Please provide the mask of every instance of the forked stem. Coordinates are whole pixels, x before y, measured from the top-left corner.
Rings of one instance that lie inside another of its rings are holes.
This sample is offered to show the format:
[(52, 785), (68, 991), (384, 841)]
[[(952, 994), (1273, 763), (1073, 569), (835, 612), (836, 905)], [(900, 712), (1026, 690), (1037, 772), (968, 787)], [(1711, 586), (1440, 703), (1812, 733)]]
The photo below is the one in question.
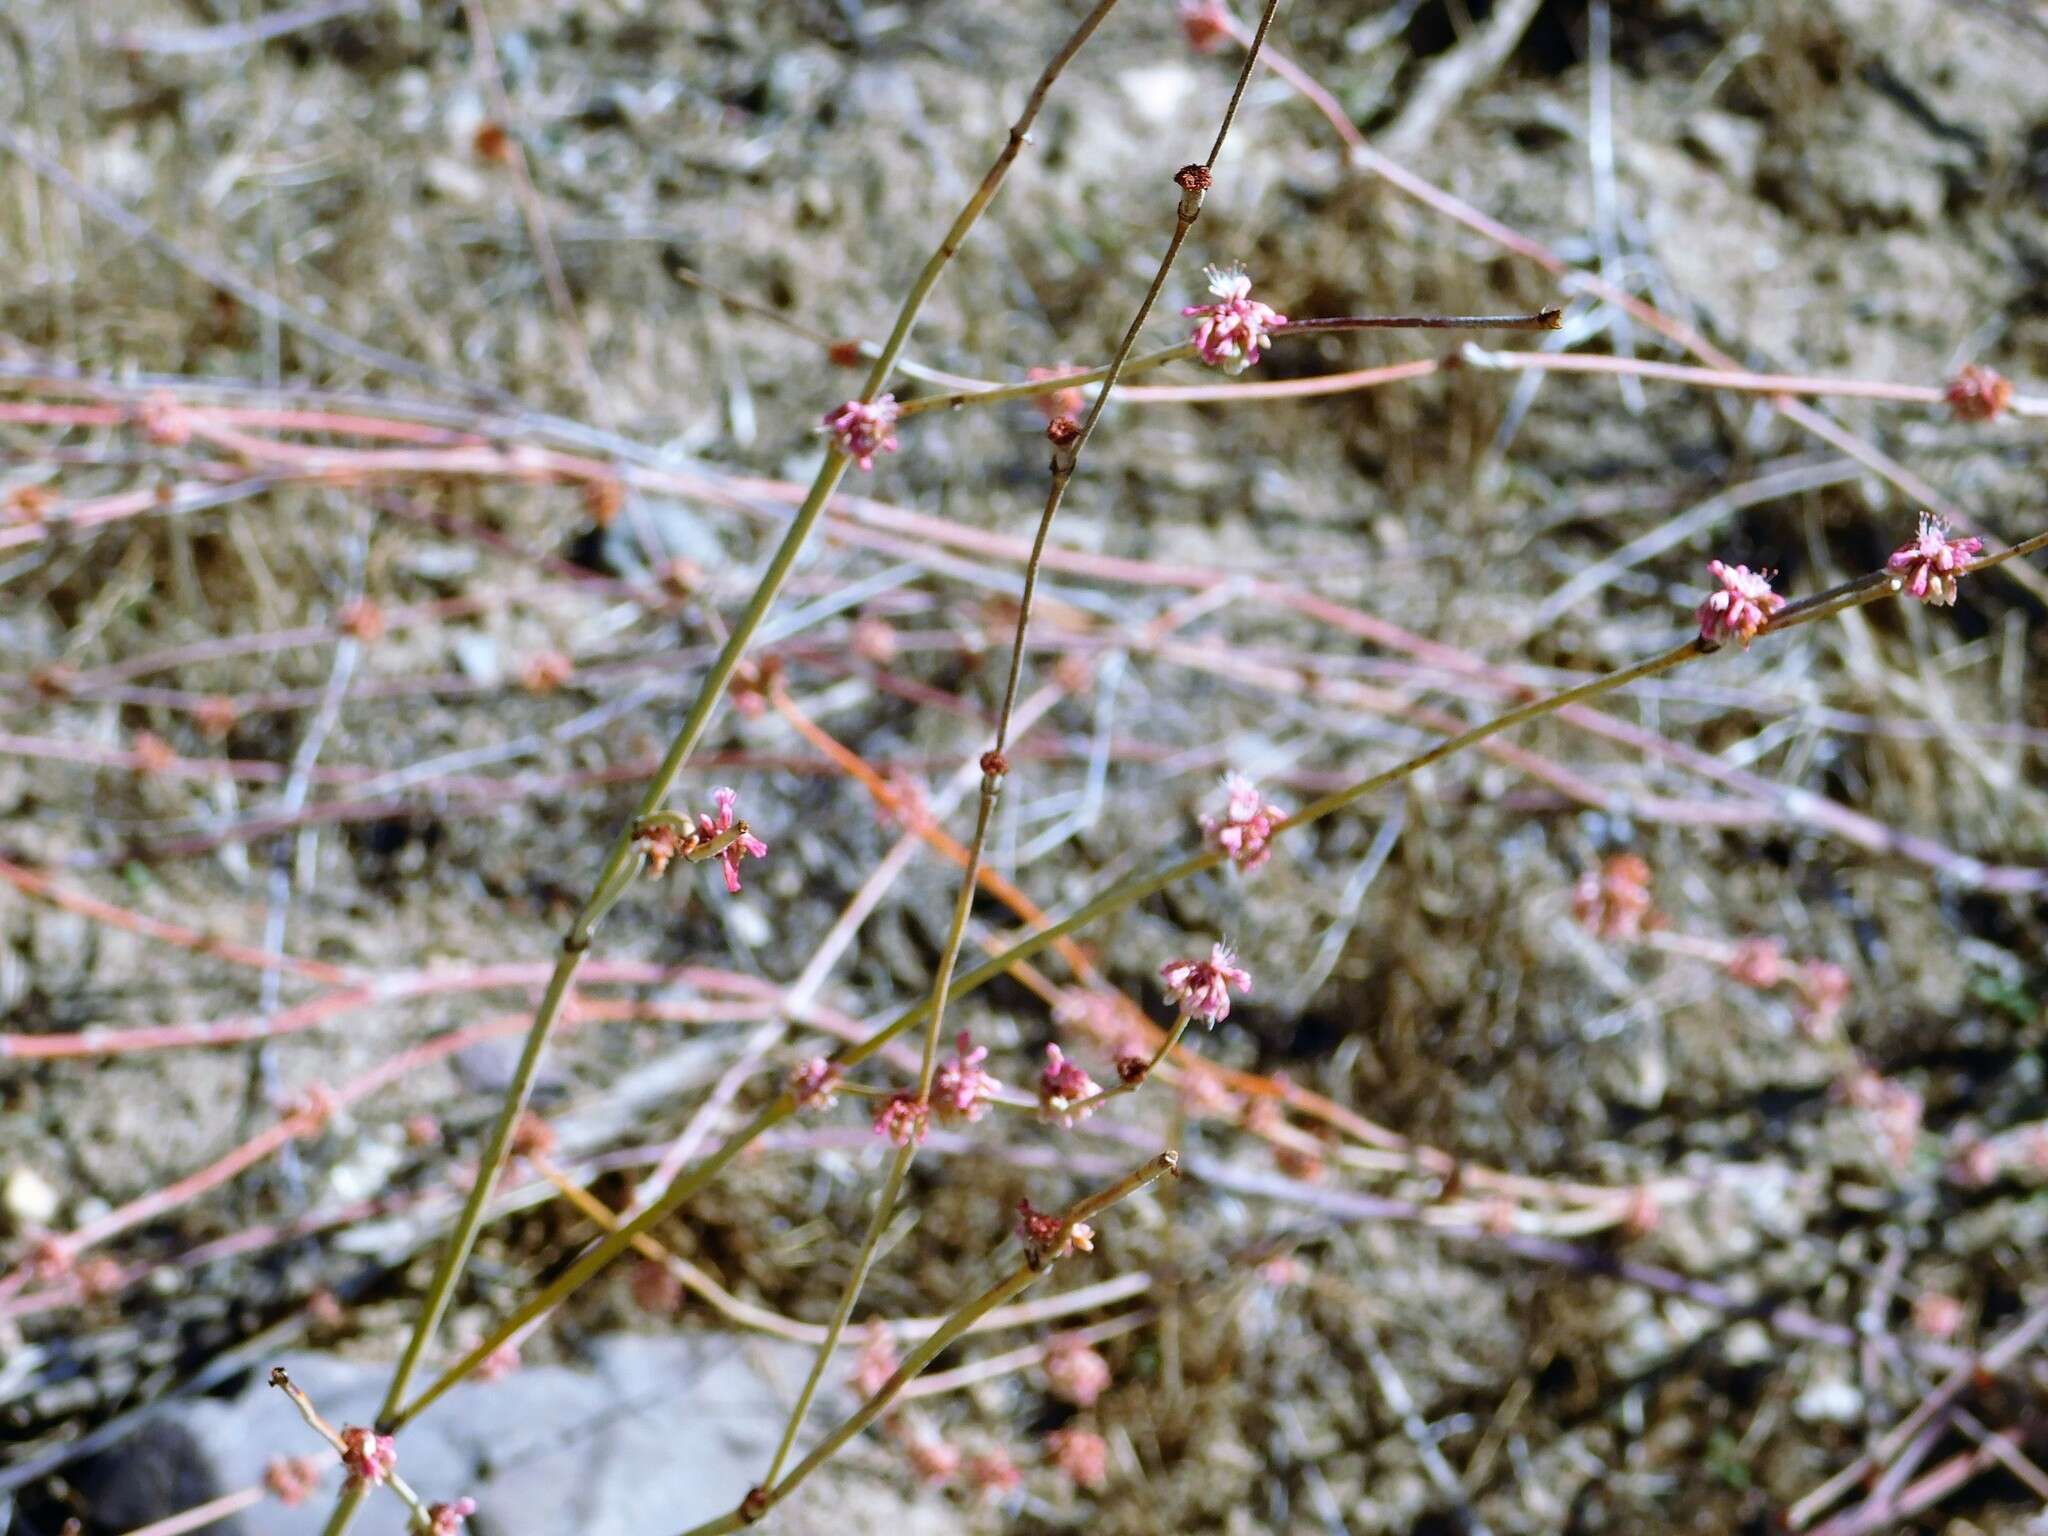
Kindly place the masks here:
[[(951, 1314), (941, 1326), (906, 1353), (897, 1370), (859, 1409), (832, 1431), (779, 1482), (772, 1481), (752, 1490), (736, 1510), (691, 1528), (682, 1536), (725, 1536), (759, 1521), (852, 1439), (887, 1412), (906, 1386), (935, 1358), (973, 1328), (980, 1319), (1005, 1304), (1052, 1270), (1060, 1257), (1057, 1251), (1042, 1257), (1028, 1254), (1021, 1265)], [(1158, 1155), (1113, 1185), (1071, 1206), (1060, 1218), (1061, 1235), (1178, 1169), (1178, 1153), (1169, 1150)]]
[[(410, 1382), (447, 1309), (480, 1227), (491, 1191), (504, 1164), (518, 1118), (524, 1110), (540, 1059), (598, 923), (629, 885), (638, 861), (631, 824), (662, 810), (676, 780), (705, 731), (740, 662), (781, 589), (847, 467), (848, 457), (833, 446), (703, 684), (629, 823), (614, 840), (591, 895), (572, 923), (513, 1075), (486, 1154), (428, 1288), (418, 1320), (394, 1373), (378, 1418), (379, 1429), (390, 1433), (407, 1415), (400, 1412)], [(911, 334), (918, 315), (944, 269), (999, 190), (1054, 82), (1114, 8), (1118, 0), (1098, 0), (1041, 74), (1003, 148), (906, 295), (889, 338), (874, 361), (862, 399), (870, 400), (883, 389)], [(338, 1505), (331, 1536), (347, 1528), (350, 1512)]]

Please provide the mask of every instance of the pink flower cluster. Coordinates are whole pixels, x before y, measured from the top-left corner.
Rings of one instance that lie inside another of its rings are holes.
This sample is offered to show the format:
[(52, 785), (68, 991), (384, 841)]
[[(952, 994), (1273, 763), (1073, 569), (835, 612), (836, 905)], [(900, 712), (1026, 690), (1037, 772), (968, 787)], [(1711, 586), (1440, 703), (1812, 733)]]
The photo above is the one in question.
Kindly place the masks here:
[(860, 1349), (850, 1381), (855, 1391), (864, 1399), (873, 1397), (884, 1387), (900, 1366), (900, 1360), (891, 1335), (886, 1326), (878, 1320), (870, 1328)]
[(1069, 1228), (1058, 1214), (1039, 1211), (1026, 1198), (1018, 1202), (1020, 1218), (1017, 1230), (1029, 1260), (1034, 1267), (1065, 1256), (1071, 1251), (1092, 1252), (1094, 1230), (1086, 1223), (1076, 1222)]
[(1956, 600), (1958, 579), (1984, 547), (1981, 537), (1949, 538), (1944, 524), (1925, 512), (1921, 513), (1915, 538), (1894, 552), (1887, 560), (1887, 568), (1903, 577), (1903, 591), (1921, 602), (1942, 606), (1952, 606)]
[(477, 1509), (476, 1500), (466, 1496), (451, 1502), (441, 1502), (428, 1506), (427, 1513), (431, 1536), (458, 1536), (465, 1521)]
[(265, 1489), (286, 1507), (297, 1507), (316, 1493), (326, 1464), (321, 1456), (308, 1455), (292, 1458), (276, 1457), (267, 1462), (263, 1480)]
[(1046, 1460), (1054, 1467), (1081, 1488), (1093, 1490), (1103, 1485), (1108, 1475), (1108, 1445), (1101, 1436), (1085, 1429), (1069, 1427), (1053, 1431), (1045, 1437)]
[(1944, 397), (1957, 419), (1965, 421), (1986, 422), (1994, 420), (2009, 407), (2014, 389), (2010, 381), (1989, 367), (1974, 363), (1964, 366), (1945, 388)]
[(1785, 599), (1773, 591), (1768, 573), (1751, 572), (1745, 565), (1728, 565), (1716, 559), (1708, 564), (1710, 573), (1720, 585), (1699, 607), (1697, 615), (1702, 638), (1717, 645), (1731, 639), (1738, 639), (1745, 649), (1770, 616), (1785, 607)]
[(876, 1134), (884, 1137), (899, 1147), (922, 1145), (928, 1136), (930, 1104), (910, 1091), (901, 1091), (885, 1100), (875, 1114), (873, 1125)]
[(1212, 53), (1230, 33), (1230, 16), (1220, 0), (1182, 0), (1178, 10), (1179, 19), (1187, 41), (1197, 53)]
[(853, 459), (864, 470), (871, 470), (876, 453), (894, 453), (899, 447), (893, 431), (900, 415), (900, 409), (893, 394), (884, 393), (871, 402), (848, 400), (823, 418), (823, 425), (835, 438), (840, 451)]
[(799, 1111), (810, 1109), (828, 1109), (835, 1103), (843, 1080), (841, 1071), (830, 1059), (820, 1056), (808, 1060), (795, 1069), (790, 1078), (789, 1090)]
[(1283, 808), (1264, 801), (1256, 785), (1248, 778), (1233, 771), (1225, 776), (1226, 805), (1221, 819), (1204, 814), (1198, 819), (1206, 842), (1226, 854), (1239, 870), (1247, 873), (1257, 870), (1270, 856), (1269, 841), (1275, 824), (1286, 817)]
[(1000, 1498), (1022, 1485), (1022, 1473), (1006, 1452), (997, 1449), (968, 1457), (964, 1467), (965, 1476), (978, 1492), (986, 1497)]
[(1585, 872), (1574, 887), (1573, 908), (1577, 921), (1604, 940), (1634, 940), (1657, 923), (1650, 886), (1651, 870), (1646, 861), (1636, 854), (1622, 853), (1609, 856), (1598, 869)]
[(968, 1032), (964, 1030), (957, 1035), (955, 1055), (939, 1065), (933, 1080), (933, 1101), (942, 1119), (975, 1123), (985, 1115), (989, 1106), (1004, 1086), (981, 1066), (988, 1056), (988, 1048), (973, 1046)]
[(764, 858), (768, 852), (767, 846), (747, 830), (744, 823), (736, 823), (736, 792), (730, 788), (720, 787), (713, 790), (713, 801), (717, 811), (716, 817), (699, 812), (700, 825), (704, 838), (711, 840), (731, 831), (738, 824), (740, 832), (718, 855), (723, 867), (725, 883), (729, 893), (737, 894), (741, 889), (739, 870), (743, 858)]
[(1082, 1111), (1079, 1115), (1070, 1112), (1074, 1106), (1095, 1097), (1101, 1090), (1077, 1061), (1065, 1056), (1057, 1042), (1047, 1046), (1047, 1063), (1038, 1080), (1038, 1096), (1042, 1110), (1067, 1127), (1093, 1110)]
[(1080, 1408), (1090, 1408), (1112, 1384), (1112, 1372), (1106, 1358), (1080, 1338), (1073, 1335), (1060, 1335), (1051, 1342), (1044, 1360), (1044, 1370), (1053, 1395)]
[(1287, 324), (1287, 317), (1249, 296), (1250, 279), (1240, 266), (1224, 270), (1213, 266), (1206, 269), (1215, 303), (1183, 308), (1183, 316), (1200, 316), (1189, 338), (1204, 363), (1234, 375), (1257, 363), (1273, 329)]
[(1206, 961), (1175, 959), (1161, 968), (1167, 1001), (1175, 1003), (1189, 1018), (1199, 1018), (1212, 1025), (1226, 1018), (1230, 1011), (1230, 988), (1246, 994), (1251, 990), (1252, 980), (1248, 972), (1237, 965), (1235, 953), (1219, 943), (1212, 946), (1211, 957)]
[(372, 1429), (360, 1426), (347, 1426), (341, 1432), (343, 1466), (352, 1480), (372, 1487), (384, 1484), (395, 1470), (397, 1462), (397, 1450), (392, 1436), (377, 1433)]

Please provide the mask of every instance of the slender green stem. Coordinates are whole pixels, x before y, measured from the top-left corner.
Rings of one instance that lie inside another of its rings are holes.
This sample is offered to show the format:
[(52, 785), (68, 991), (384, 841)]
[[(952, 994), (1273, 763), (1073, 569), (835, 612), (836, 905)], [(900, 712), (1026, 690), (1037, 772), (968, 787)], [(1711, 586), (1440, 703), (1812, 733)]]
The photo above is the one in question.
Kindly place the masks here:
[(876, 1255), (915, 1153), (914, 1145), (905, 1145), (897, 1151), (876, 1203), (876, 1207), (839, 1304), (788, 1421), (763, 1483), (773, 1486), (793, 1448), (825, 1370), (834, 1355)]
[[(905, 417), (926, 412), (996, 404), (1099, 383), (1110, 376), (1113, 365), (1108, 363), (1088, 369), (1016, 383), (921, 397), (902, 403), (898, 414)], [(1196, 355), (1192, 343), (1180, 343), (1129, 360), (1122, 370), (1125, 376), (1153, 370)]]
[[(989, 1313), (1009, 1302), (1055, 1266), (1057, 1259), (1028, 1260), (951, 1314), (936, 1330), (909, 1350), (892, 1376), (844, 1422), (832, 1431), (780, 1482), (771, 1481), (752, 1491), (736, 1510), (692, 1528), (684, 1536), (723, 1536), (755, 1523), (851, 1440), (888, 1411), (904, 1388), (934, 1360)], [(1065, 1232), (1178, 1169), (1178, 1154), (1167, 1150), (1108, 1188), (1080, 1201), (1063, 1214), (1061, 1225)]]
[[(1347, 316), (1291, 321), (1271, 328), (1270, 336), (1275, 342), (1295, 337), (1390, 329), (1483, 329), (1521, 331), (1554, 330), (1560, 326), (1562, 312), (1553, 307), (1530, 314), (1507, 316)], [(1113, 364), (1004, 385), (990, 385), (917, 398), (899, 405), (899, 418), (940, 410), (990, 405), (1100, 383), (1111, 376)], [(1121, 369), (1124, 378), (1197, 355), (1193, 343), (1181, 343), (1128, 359)]]
[[(847, 468), (848, 456), (830, 447), (810, 489), (700, 688), (692, 707), (648, 785), (632, 820), (614, 839), (591, 896), (574, 921), (531, 1029), (495, 1126), (489, 1150), (432, 1279), (418, 1319), (388, 1389), (379, 1418), (379, 1426), (394, 1426), (418, 1410), (399, 1411), (410, 1381), (449, 1304), (480, 1227), (484, 1211), (543, 1052), (597, 924), (628, 888), (639, 861), (633, 842), (632, 823), (661, 811), (680, 773), (705, 732), (739, 664)], [(893, 330), (874, 361), (863, 397), (870, 400), (882, 390), (907, 343), (920, 310), (952, 257), (999, 190), (1054, 82), (1118, 2), (1098, 0), (1042, 73), (997, 158), (924, 267), (899, 310)], [(350, 1516), (337, 1508), (335, 1533), (346, 1528)]]
[(1192, 1017), (1185, 1011), (1181, 1011), (1167, 1037), (1145, 1064), (1143, 1072), (1129, 1080), (1117, 1084), (1069, 1106), (1063, 1113), (1071, 1121), (1113, 1099), (1134, 1092), (1148, 1080), (1150, 1076), (1181, 1041)]
[[(1124, 368), (1202, 206), (1206, 175), (1197, 182), (1183, 181), (1173, 234), (1152, 280), (1104, 374), (1101, 389), (1078, 430), (1069, 422), (1064, 436), (1055, 435), (1048, 492), (1026, 566), (1013, 643), (991, 750), (980, 759), (983, 772), (975, 828), (970, 840), (930, 996), (917, 1091), (920, 1105), (929, 1101), (948, 1002), (980, 876), (993, 814), (1008, 767), (1004, 754), (1015, 710), (1039, 572), (1049, 535), (1081, 454)], [(867, 1262), (855, 1266), (792, 1413), (763, 1487), (772, 1486), (800, 1431), (826, 1364), (832, 1357), (866, 1280)], [(870, 1224), (863, 1253), (869, 1254), (893, 1213), (893, 1204), (915, 1152), (915, 1140), (900, 1151)], [(1258, 56), (1257, 43), (1249, 52), (1231, 105), (1233, 110)], [(1268, 19), (1279, 0), (1267, 0)]]
[[(713, 1154), (676, 1181), (646, 1213), (587, 1252), (541, 1294), (526, 1304), (398, 1417), (402, 1424), (464, 1375), (507, 1338), (566, 1297), (626, 1249), (635, 1238), (680, 1207), (757, 1138), (795, 1113), (792, 1100), (784, 1093)], [(1644, 662), (1534, 700), (1318, 800), (1275, 825), (1275, 836), (1320, 822), (1361, 799), (1502, 732), (1715, 653), (1716, 647), (1696, 638)], [(956, 978), (954, 996), (969, 994), (1072, 934), (1227, 860), (1222, 849), (1205, 849), (1147, 873), (1121, 881), (1065, 917), (1038, 930)], [(841, 1048), (832, 1058), (843, 1071), (861, 1065), (928, 1017), (929, 998), (912, 1006), (865, 1039)], [(1849, 590), (1858, 606), (1896, 595), (1887, 573), (1872, 573), (1830, 593), (1789, 607), (1759, 632), (1760, 639), (1807, 620), (1812, 603)], [(2048, 529), (2004, 550), (1973, 562), (1964, 574), (1980, 572), (2048, 547)]]

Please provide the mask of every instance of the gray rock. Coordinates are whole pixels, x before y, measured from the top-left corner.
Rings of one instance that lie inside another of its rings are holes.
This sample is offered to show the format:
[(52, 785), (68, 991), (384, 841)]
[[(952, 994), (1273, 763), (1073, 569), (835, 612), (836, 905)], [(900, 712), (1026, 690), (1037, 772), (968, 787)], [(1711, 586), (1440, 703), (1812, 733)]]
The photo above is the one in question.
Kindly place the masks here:
[[(586, 1368), (539, 1366), (520, 1369), (494, 1383), (469, 1383), (453, 1391), (400, 1437), (399, 1473), (427, 1501), (475, 1497), (474, 1536), (665, 1536), (732, 1508), (764, 1470), (810, 1358), (805, 1347), (750, 1337), (702, 1333), (662, 1336), (615, 1335), (595, 1341)], [(266, 1384), (267, 1367), (235, 1398), (168, 1403), (88, 1469), (96, 1498), (93, 1530), (126, 1530), (211, 1497), (260, 1482), (271, 1458), (309, 1454), (319, 1445), (283, 1396)], [(842, 1478), (827, 1469), (777, 1514), (777, 1532), (914, 1536), (956, 1529), (955, 1517), (942, 1502), (910, 1503), (868, 1477)], [(278, 1360), (333, 1424), (366, 1423), (374, 1416), (390, 1367), (295, 1353)], [(319, 1496), (292, 1510), (270, 1499), (239, 1516), (245, 1536), (319, 1536), (339, 1477), (330, 1472)], [(362, 1536), (403, 1536), (403, 1509), (395, 1499), (379, 1493), (353, 1527)], [(813, 1412), (811, 1435), (822, 1433), (851, 1407), (844, 1393), (827, 1389)]]

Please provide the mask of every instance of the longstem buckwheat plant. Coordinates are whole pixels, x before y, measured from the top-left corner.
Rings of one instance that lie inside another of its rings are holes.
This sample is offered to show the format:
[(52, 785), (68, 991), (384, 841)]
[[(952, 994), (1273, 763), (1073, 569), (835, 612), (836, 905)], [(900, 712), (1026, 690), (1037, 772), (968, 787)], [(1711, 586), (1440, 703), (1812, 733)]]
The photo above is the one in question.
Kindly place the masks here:
[[(398, 1423), (409, 1421), (475, 1368), (496, 1346), (556, 1306), (719, 1175), (748, 1145), (798, 1111), (798, 1100), (787, 1089), (632, 1221), (584, 1252), (569, 1268), (529, 1299), (400, 1413)], [(1649, 659), (1534, 699), (1317, 800), (1270, 827), (1271, 837), (1297, 832), (1496, 735), (1720, 652), (1722, 645), (1701, 635)], [(1064, 917), (1033, 932), (956, 979), (955, 996), (975, 991), (1065, 938), (1178, 883), (1231, 860), (1228, 850), (1212, 846), (1146, 873), (1123, 880)], [(1907, 579), (1888, 567), (1781, 608), (1751, 638), (1766, 641), (1799, 626), (1904, 593)], [(841, 1048), (827, 1060), (841, 1074), (866, 1061), (929, 1017), (929, 999), (909, 1008), (861, 1042)], [(1959, 568), (1959, 576), (1981, 572), (2048, 548), (2048, 530)]]
[(1052, 449), (1047, 495), (1024, 574), (1012, 648), (992, 745), (980, 760), (982, 781), (975, 823), (929, 999), (919, 1078), (914, 1098), (906, 1105), (901, 1095), (887, 1103), (875, 1123), (898, 1144), (833, 1319), (794, 1406), (763, 1485), (772, 1486), (794, 1446), (815, 1393), (853, 1311), (924, 1132), (949, 994), (975, 896), (995, 807), (1009, 767), (1005, 754), (1017, 700), (1043, 551), (1077, 465), (1197, 218), (1279, 1), (1267, 0), (1207, 159), (1202, 164), (1183, 167), (1174, 177), (1179, 190), (1172, 234), (1151, 281), (1101, 379), (1098, 393), (1083, 421), (1057, 417), (1047, 430)]
[[(616, 836), (590, 896), (571, 924), (513, 1076), (472, 1191), (452, 1231), (380, 1410), (379, 1428), (394, 1427), (414, 1372), (438, 1329), (481, 1226), (492, 1185), (505, 1160), (515, 1124), (526, 1103), (544, 1048), (599, 921), (623, 893), (640, 862), (634, 826), (660, 812), (847, 466), (849, 455), (830, 445), (811, 488), (701, 687), (696, 699), (644, 793), (632, 822)], [(1007, 142), (917, 278), (901, 306), (889, 339), (873, 362), (861, 399), (878, 399), (924, 305), (948, 263), (1000, 189), (1054, 83), (1111, 12), (1118, 0), (1099, 0), (1045, 67), (1008, 135)], [(334, 1536), (346, 1529), (361, 1498), (360, 1490), (346, 1488), (327, 1529)]]

